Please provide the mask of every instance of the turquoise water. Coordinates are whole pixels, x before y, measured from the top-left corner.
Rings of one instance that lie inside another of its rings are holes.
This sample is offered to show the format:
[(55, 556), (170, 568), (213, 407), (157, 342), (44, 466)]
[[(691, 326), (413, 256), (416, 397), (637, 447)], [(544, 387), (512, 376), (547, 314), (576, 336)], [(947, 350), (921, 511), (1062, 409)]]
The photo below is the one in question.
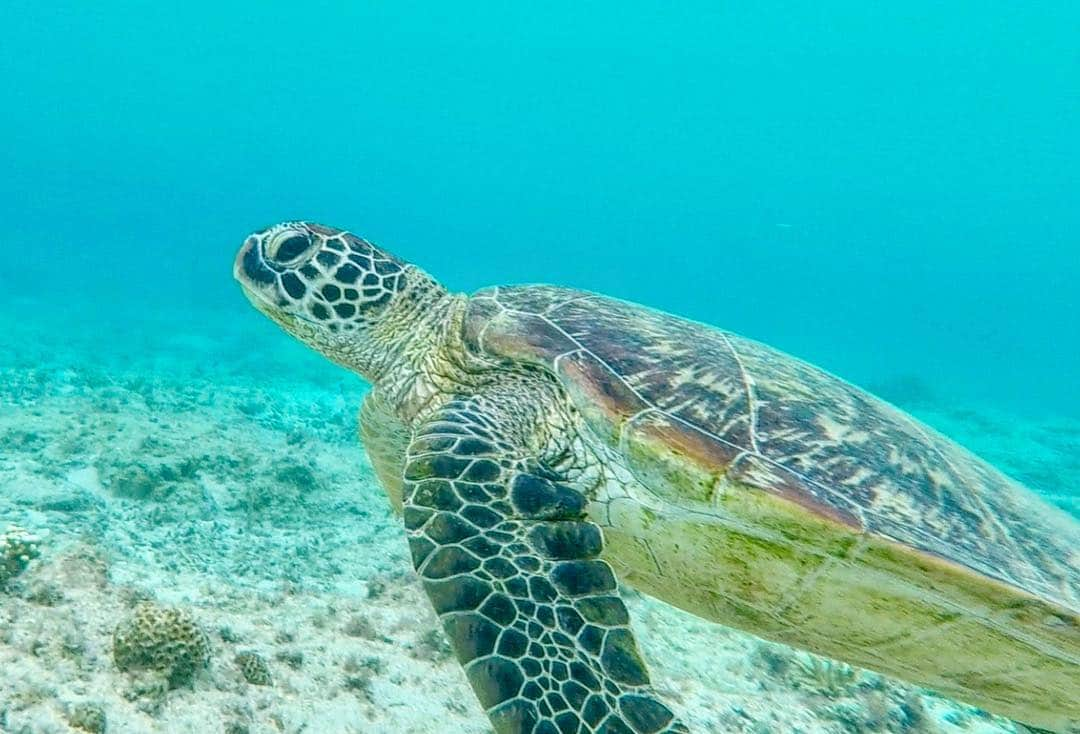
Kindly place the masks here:
[(212, 305), (264, 332), (269, 327), (244, 308), (228, 275), (230, 255), (248, 230), (288, 217), (310, 218), (353, 229), (417, 262), (457, 289), (502, 282), (555, 282), (603, 291), (705, 320), (772, 343), (861, 383), (914, 374), (947, 394), (1033, 413), (1079, 414), (1080, 207), (1075, 207), (1080, 161), (1080, 65), (1076, 48), (1080, 11), (1074, 3), (784, 3), (480, 4), (366, 3), (257, 4), (45, 3), (5, 2), (0, 87), (5, 103), (0, 125), (0, 210), (15, 248), (0, 275), (3, 291), (89, 305), (79, 313), (87, 323), (117, 318), (114, 310), (94, 308), (98, 291), (138, 311), (176, 307), (193, 315)]
[[(62, 731), (79, 701), (103, 706), (120, 731), (201, 731), (242, 720), (253, 731), (350, 731), (355, 717), (317, 681), (345, 679), (344, 695), (378, 731), (428, 731), (401, 710), (412, 691), (447, 690), (449, 733), (488, 731), (455, 666), (409, 614), (422, 605), (398, 529), (355, 441), (354, 416), (365, 385), (290, 339), (248, 305), (231, 277), (232, 258), (248, 232), (288, 218), (322, 221), (371, 239), (461, 291), (498, 283), (550, 282), (602, 292), (714, 324), (773, 345), (881, 394), (971, 448), (1073, 515), (1080, 514), (1080, 6), (1075, 3), (485, 3), (361, 2), (261, 3), (37, 2), (0, 2), (0, 212), (7, 253), (0, 274), (0, 530), (14, 523), (48, 538), (10, 596), (0, 595), (0, 731)], [(650, 663), (683, 697), (681, 711), (703, 731), (918, 731), (907, 690), (857, 683), (824, 694), (754, 667), (712, 669), (689, 653), (721, 634), (711, 627), (672, 637), (670, 611), (635, 600)], [(211, 678), (161, 704), (123, 695), (108, 653), (112, 625), (141, 594), (196, 610), (216, 649)], [(262, 649), (279, 681), (273, 700), (244, 714), (227, 666), (237, 645)], [(927, 698), (937, 732), (1011, 731), (1009, 724)], [(86, 631), (79, 656), (57, 643), (39, 658), (26, 625), (40, 617), (60, 638), (73, 626)], [(852, 729), (834, 707), (867, 713), (877, 692), (896, 705), (877, 728)], [(109, 559), (109, 583), (99, 588), (72, 582), (90, 552)], [(386, 625), (375, 633), (331, 635), (354, 613)], [(327, 649), (385, 661), (386, 670), (336, 660), (319, 669)], [(772, 708), (754, 709), (759, 681)], [(43, 604), (59, 588), (70, 604)], [(747, 684), (702, 685), (731, 675)]]

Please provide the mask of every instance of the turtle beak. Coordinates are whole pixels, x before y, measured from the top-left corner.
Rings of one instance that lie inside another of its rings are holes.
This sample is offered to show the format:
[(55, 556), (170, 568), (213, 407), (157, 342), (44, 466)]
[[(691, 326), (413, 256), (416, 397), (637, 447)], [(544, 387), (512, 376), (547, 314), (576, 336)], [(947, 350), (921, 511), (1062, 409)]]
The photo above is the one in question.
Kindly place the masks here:
[(252, 236), (247, 239), (235, 257), (233, 267), (233, 275), (247, 298), (258, 310), (274, 319), (281, 309), (274, 305), (279, 299), (276, 292), (276, 278), (274, 273), (261, 257), (258, 238)]
[(245, 296), (257, 310), (287, 329), (295, 331), (296, 325), (301, 322), (318, 326), (318, 324), (305, 316), (284, 309), (284, 302), (277, 291), (277, 281), (275, 273), (266, 263), (261, 255), (258, 238), (253, 236), (248, 238), (235, 257), (233, 267), (233, 276), (240, 285)]
[(243, 283), (242, 275), (244, 259), (253, 245), (250, 237), (239, 250), (235, 256), (232, 270), (233, 278), (239, 282)]
[(248, 238), (240, 249), (234, 261), (233, 272), (234, 278), (247, 288), (255, 288), (264, 287), (275, 283), (275, 274), (262, 258), (258, 245), (258, 239), (253, 236)]

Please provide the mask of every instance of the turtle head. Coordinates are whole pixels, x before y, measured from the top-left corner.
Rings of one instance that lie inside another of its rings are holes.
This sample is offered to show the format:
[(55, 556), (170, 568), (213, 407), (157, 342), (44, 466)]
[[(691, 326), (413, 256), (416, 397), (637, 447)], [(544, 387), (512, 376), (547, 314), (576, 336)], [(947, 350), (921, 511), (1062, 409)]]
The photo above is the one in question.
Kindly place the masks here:
[(377, 379), (407, 340), (410, 325), (418, 318), (423, 306), (446, 292), (423, 271), (400, 260), (367, 241), (348, 232), (308, 222), (287, 222), (253, 233), (245, 241), (234, 261), (234, 276), (253, 305), (294, 336), (336, 362), (373, 381)]

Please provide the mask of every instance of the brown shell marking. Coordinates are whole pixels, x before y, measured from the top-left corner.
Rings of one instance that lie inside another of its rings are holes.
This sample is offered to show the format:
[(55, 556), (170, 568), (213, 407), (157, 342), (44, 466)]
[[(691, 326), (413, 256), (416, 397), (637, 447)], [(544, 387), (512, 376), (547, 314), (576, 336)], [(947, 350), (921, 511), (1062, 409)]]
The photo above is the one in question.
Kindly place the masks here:
[(620, 435), (608, 436), (609, 441), (652, 440), (677, 448), (689, 461), (714, 468), (718, 489), (726, 478), (761, 488), (856, 530), (888, 538), (1074, 610), (1080, 610), (1080, 525), (961, 447), (888, 404), (819, 369), (762, 344), (691, 321), (605, 297), (545, 285), (489, 289), (473, 296), (465, 332), (466, 342), (479, 353), (527, 361), (554, 369), (589, 408), (603, 414), (597, 425), (615, 426)]

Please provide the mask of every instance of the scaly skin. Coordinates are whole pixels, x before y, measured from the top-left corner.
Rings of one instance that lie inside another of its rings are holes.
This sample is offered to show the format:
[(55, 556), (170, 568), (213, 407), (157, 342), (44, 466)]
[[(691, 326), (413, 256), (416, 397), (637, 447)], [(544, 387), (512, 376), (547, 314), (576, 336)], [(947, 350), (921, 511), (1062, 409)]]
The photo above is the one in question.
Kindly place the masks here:
[(370, 405), (373, 423), (388, 431), (384, 450), (399, 456), (372, 456), (395, 505), (401, 505), (415, 567), (474, 690), (498, 734), (686, 734), (687, 730), (652, 690), (609, 564), (601, 559), (603, 532), (585, 516), (589, 500), (561, 469), (586, 461), (567, 456), (575, 418), (554, 378), (537, 369), (509, 367), (469, 355), (459, 342), (464, 299), (449, 294), (419, 269), (404, 264), (354, 236), (314, 225), (290, 223), (250, 237), (236, 259), (235, 274), (254, 304), (285, 329), (325, 355), (375, 383)]

